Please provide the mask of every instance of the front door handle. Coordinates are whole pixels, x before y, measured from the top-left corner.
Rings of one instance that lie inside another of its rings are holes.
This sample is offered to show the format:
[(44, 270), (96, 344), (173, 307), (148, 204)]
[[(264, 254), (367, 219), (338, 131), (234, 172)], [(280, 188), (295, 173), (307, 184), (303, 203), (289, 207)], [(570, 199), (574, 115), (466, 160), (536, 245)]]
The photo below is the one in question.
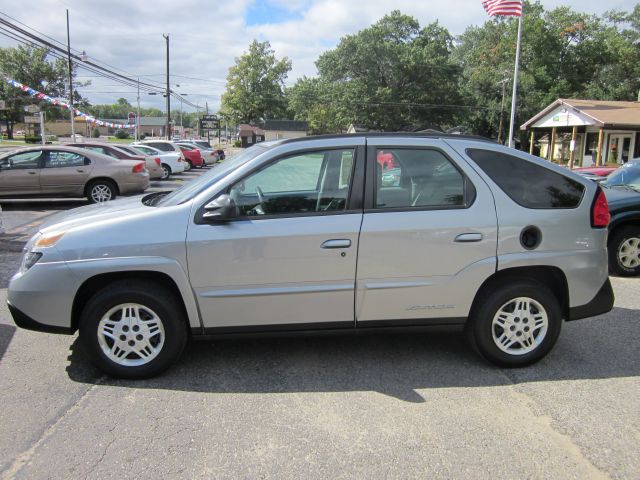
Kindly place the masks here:
[(77, 172), (82, 173), (84, 173), (84, 169), (79, 169), (81, 168), (77, 169)]
[(351, 240), (347, 239), (332, 239), (330, 240), (326, 240), (326, 241), (322, 243), (321, 248), (329, 249), (342, 248), (349, 248), (351, 245)]
[(35, 175), (38, 173), (35, 171), (29, 171), (28, 173), (31, 175)]
[(464, 243), (471, 242), (476, 242), (481, 241), (483, 237), (481, 233), (463, 233), (455, 237), (455, 242), (460, 242)]

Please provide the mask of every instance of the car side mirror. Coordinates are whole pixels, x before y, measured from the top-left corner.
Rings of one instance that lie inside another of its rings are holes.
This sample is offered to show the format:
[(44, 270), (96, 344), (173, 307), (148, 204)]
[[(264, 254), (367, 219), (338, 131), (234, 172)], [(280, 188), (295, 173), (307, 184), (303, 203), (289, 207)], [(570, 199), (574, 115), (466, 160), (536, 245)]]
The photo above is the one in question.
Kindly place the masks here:
[(222, 194), (204, 206), (205, 213), (201, 217), (208, 222), (224, 222), (237, 216), (237, 211), (235, 202), (231, 196), (227, 194)]

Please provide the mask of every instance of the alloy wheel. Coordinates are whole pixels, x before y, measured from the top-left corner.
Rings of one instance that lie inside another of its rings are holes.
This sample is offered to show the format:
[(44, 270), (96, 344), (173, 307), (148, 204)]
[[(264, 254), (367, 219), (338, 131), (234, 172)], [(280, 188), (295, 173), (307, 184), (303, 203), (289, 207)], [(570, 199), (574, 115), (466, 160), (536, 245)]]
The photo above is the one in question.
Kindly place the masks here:
[(97, 333), (99, 345), (106, 357), (116, 364), (129, 367), (143, 365), (152, 361), (162, 350), (165, 340), (165, 331), (162, 321), (154, 311), (143, 305), (135, 303), (128, 303), (118, 305), (112, 308), (103, 315), (98, 325)]
[(93, 186), (91, 190), (91, 197), (95, 203), (102, 203), (111, 200), (113, 195), (111, 189), (108, 185), (102, 184), (98, 184)]
[(633, 269), (640, 265), (640, 239), (636, 237), (626, 239), (619, 247), (617, 254), (619, 263), (626, 268)]
[(524, 355), (534, 350), (541, 344), (545, 337), (549, 326), (549, 319), (546, 311), (540, 303), (530, 297), (519, 297), (508, 301), (502, 305), (493, 318), (491, 328), (493, 341), (500, 350), (511, 355)]

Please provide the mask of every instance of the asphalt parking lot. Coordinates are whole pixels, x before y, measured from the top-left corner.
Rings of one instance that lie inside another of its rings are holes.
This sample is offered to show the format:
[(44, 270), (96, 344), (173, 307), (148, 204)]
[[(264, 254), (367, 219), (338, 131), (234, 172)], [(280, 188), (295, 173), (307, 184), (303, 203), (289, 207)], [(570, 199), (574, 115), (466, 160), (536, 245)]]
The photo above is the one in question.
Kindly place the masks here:
[(192, 342), (177, 365), (161, 377), (144, 381), (120, 381), (103, 376), (87, 362), (76, 336), (57, 336), (16, 329), (5, 306), (8, 276), (18, 268), (19, 253), (0, 250), (0, 477), (5, 478), (534, 478), (640, 478), (640, 279), (612, 279), (616, 295), (616, 308), (607, 315), (565, 324), (555, 350), (538, 365), (511, 371), (490, 366), (473, 353), (460, 333), (342, 337), (304, 337)]

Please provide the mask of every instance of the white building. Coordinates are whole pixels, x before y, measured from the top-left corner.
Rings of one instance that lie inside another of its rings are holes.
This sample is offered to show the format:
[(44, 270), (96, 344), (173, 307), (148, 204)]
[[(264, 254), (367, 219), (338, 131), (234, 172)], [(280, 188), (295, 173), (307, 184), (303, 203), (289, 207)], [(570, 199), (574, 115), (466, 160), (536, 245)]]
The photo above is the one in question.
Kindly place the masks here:
[(628, 101), (608, 101), (565, 99), (558, 99), (521, 126), (521, 130), (530, 130), (530, 152), (558, 163), (563, 163), (573, 166), (584, 166), (626, 163), (631, 158), (640, 157), (640, 103)]

